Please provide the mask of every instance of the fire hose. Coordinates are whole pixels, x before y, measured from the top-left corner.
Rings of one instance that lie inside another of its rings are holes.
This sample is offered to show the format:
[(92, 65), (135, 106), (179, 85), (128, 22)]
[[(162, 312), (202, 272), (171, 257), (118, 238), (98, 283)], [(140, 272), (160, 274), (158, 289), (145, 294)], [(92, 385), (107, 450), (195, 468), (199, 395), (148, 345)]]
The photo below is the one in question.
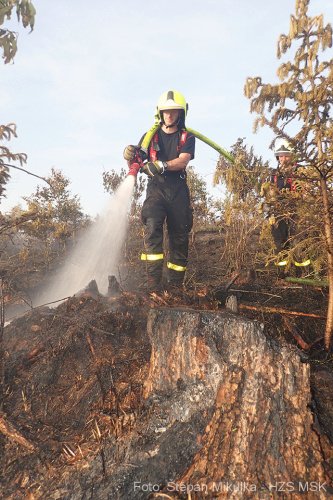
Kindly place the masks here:
[[(160, 123), (155, 123), (146, 133), (142, 142), (140, 148), (137, 152), (134, 162), (141, 166), (142, 166), (144, 162), (148, 155), (148, 149), (151, 141), (156, 133), (160, 127)], [(191, 128), (186, 127), (186, 131), (193, 134), (197, 138), (205, 143), (217, 151), (222, 156), (234, 164), (234, 157), (227, 151), (215, 142), (210, 139), (201, 133)]]

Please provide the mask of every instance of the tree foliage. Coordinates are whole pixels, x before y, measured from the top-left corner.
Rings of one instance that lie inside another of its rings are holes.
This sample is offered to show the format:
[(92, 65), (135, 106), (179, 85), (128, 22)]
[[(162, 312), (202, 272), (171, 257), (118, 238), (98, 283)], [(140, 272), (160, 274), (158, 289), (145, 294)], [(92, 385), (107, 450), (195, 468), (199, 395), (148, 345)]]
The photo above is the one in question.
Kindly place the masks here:
[(0, 199), (5, 196), (5, 187), (10, 177), (8, 164), (7, 166), (6, 161), (18, 161), (21, 165), (27, 161), (27, 155), (24, 153), (12, 153), (7, 147), (3, 145), (3, 142), (11, 140), (13, 137), (17, 137), (16, 132), (16, 125), (12, 123), (5, 125), (0, 125)]
[(28, 197), (23, 198), (28, 205), (24, 208), (18, 206), (14, 207), (10, 213), (4, 215), (0, 214), (0, 269), (6, 270), (6, 286), (8, 295), (15, 301), (20, 300), (29, 300), (30, 293), (49, 280), (50, 272), (60, 264), (76, 241), (77, 237), (89, 222), (88, 217), (83, 214), (78, 196), (72, 195), (69, 189), (69, 180), (59, 171), (52, 169), (51, 175), (47, 179), (47, 187), (37, 186), (36, 190)]
[(260, 191), (260, 187), (264, 179), (267, 177), (269, 169), (268, 162), (264, 162), (262, 158), (255, 155), (253, 147), (249, 148), (244, 142), (244, 138), (238, 138), (236, 142), (232, 147), (232, 154), (234, 158), (234, 163), (226, 162), (224, 158), (221, 156), (217, 165), (214, 177), (214, 185), (224, 183), (232, 197), (238, 201), (243, 201), (250, 196), (258, 198)]
[[(8, 165), (5, 164), (5, 161), (19, 161), (21, 165), (27, 161), (27, 155), (23, 153), (13, 153), (6, 147), (2, 144), (5, 140), (9, 141), (12, 137), (17, 137), (16, 132), (16, 125), (12, 123), (5, 125), (0, 125), (0, 199), (4, 196), (5, 186), (10, 177)], [(25, 28), (30, 26), (32, 32), (34, 27), (36, 10), (30, 0), (0, 0), (0, 27), (7, 21), (11, 19), (12, 12), (16, 6), (17, 21), (22, 23)], [(18, 34), (4, 27), (0, 29), (0, 48), (2, 49), (4, 62), (6, 64), (12, 61), (17, 51), (17, 40)]]
[(308, 17), (309, 0), (296, 0), (295, 14), (291, 16), (289, 33), (281, 35), (278, 40), (277, 57), (281, 58), (289, 49), (293, 48), (293, 59), (282, 63), (277, 72), (280, 82), (275, 84), (265, 84), (260, 77), (248, 78), (245, 85), (245, 94), (251, 101), (250, 110), (258, 115), (254, 124), (255, 131), (260, 126), (268, 126), (279, 136), (288, 139), (294, 147), (299, 165), (298, 174), (300, 179), (309, 185), (308, 196), (312, 196), (312, 201), (318, 206), (322, 216), (321, 220), (317, 222), (322, 242), (326, 249), (328, 275), (330, 288), (325, 340), (328, 349), (333, 328), (333, 248), (332, 225), (333, 129), (332, 103), (333, 99), (333, 58), (323, 62), (321, 53), (332, 46), (332, 28), (330, 24), (325, 25), (323, 15)]
[(224, 250), (222, 258), (229, 270), (238, 272), (242, 270), (252, 268), (258, 254), (260, 231), (263, 221), (263, 217), (259, 210), (260, 194), (260, 186), (268, 174), (268, 163), (254, 153), (254, 149), (246, 145), (243, 138), (239, 138), (232, 147), (231, 152), (234, 158), (234, 163), (227, 162), (221, 155), (214, 176), (214, 185), (223, 184), (227, 187), (228, 193), (223, 203), (222, 208), (224, 219)]
[(31, 213), (35, 213), (36, 217), (31, 222), (27, 222), (24, 227), (25, 233), (34, 236), (49, 245), (53, 244), (56, 242), (63, 245), (72, 236), (86, 223), (87, 219), (83, 213), (78, 195), (72, 195), (69, 189), (70, 180), (64, 176), (60, 170), (52, 169), (51, 174), (47, 179), (48, 185), (42, 187), (38, 186), (35, 192), (28, 197), (23, 198), (27, 204), (27, 211)]
[[(4, 25), (6, 20), (10, 20), (14, 9), (16, 8), (16, 14), (19, 23), (20, 21), (25, 28), (30, 27), (31, 31), (33, 30), (35, 22), (35, 17), (36, 11), (34, 6), (30, 0), (0, 0), (0, 26)], [(0, 44), (3, 54), (4, 63), (6, 64), (14, 60), (17, 50), (17, 42), (18, 34), (4, 27), (0, 31)]]

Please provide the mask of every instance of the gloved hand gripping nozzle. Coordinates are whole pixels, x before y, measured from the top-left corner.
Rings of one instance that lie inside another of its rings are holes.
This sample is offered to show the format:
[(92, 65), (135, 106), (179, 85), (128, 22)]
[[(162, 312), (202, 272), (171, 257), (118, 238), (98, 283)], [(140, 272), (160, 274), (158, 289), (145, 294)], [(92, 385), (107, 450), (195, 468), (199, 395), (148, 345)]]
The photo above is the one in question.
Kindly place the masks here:
[(124, 158), (127, 162), (129, 167), (129, 171), (127, 175), (132, 175), (136, 177), (138, 173), (142, 167), (145, 160), (147, 156), (145, 151), (139, 146), (130, 145), (125, 148), (123, 155)]

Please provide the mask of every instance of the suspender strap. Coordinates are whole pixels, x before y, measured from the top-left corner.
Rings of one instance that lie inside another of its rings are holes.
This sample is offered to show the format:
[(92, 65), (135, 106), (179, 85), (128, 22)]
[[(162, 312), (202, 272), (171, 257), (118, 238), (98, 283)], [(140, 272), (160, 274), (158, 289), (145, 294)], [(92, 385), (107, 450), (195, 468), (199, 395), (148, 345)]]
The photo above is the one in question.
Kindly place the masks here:
[(183, 147), (186, 142), (188, 133), (186, 130), (182, 130), (180, 136), (179, 143), (177, 149), (178, 152), (180, 152), (182, 147)]
[[(157, 160), (157, 152), (159, 151), (158, 138), (158, 132), (156, 132), (150, 144), (149, 149), (149, 160), (153, 162)], [(181, 130), (179, 140), (177, 148), (178, 153), (179, 153), (186, 142), (188, 134), (189, 133), (185, 130)]]
[(156, 132), (150, 144), (149, 151), (149, 160), (153, 162), (157, 160), (157, 151), (159, 150), (158, 143), (158, 132)]

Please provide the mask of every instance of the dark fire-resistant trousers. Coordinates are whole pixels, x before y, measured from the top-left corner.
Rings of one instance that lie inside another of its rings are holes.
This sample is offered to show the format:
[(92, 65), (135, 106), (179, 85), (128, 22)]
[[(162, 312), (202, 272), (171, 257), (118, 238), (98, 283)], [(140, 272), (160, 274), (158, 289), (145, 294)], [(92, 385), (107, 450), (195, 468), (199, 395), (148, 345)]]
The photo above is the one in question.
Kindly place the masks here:
[(152, 288), (161, 286), (164, 258), (163, 245), (163, 227), (165, 220), (167, 225), (169, 244), (169, 259), (167, 263), (168, 273), (168, 282), (172, 284), (179, 285), (183, 283), (187, 264), (188, 254), (189, 233), (191, 230), (193, 221), (190, 201), (189, 190), (185, 180), (178, 176), (172, 180), (168, 179), (158, 182), (154, 179), (148, 183), (146, 200), (144, 202), (142, 210), (142, 219), (145, 229), (145, 253), (142, 254), (141, 259), (146, 261), (148, 276), (148, 286)]
[(290, 246), (290, 237), (294, 235), (295, 231), (295, 227), (294, 222), (290, 219), (282, 218), (277, 220), (275, 224), (271, 226), (271, 230), (277, 252), (288, 249)]

